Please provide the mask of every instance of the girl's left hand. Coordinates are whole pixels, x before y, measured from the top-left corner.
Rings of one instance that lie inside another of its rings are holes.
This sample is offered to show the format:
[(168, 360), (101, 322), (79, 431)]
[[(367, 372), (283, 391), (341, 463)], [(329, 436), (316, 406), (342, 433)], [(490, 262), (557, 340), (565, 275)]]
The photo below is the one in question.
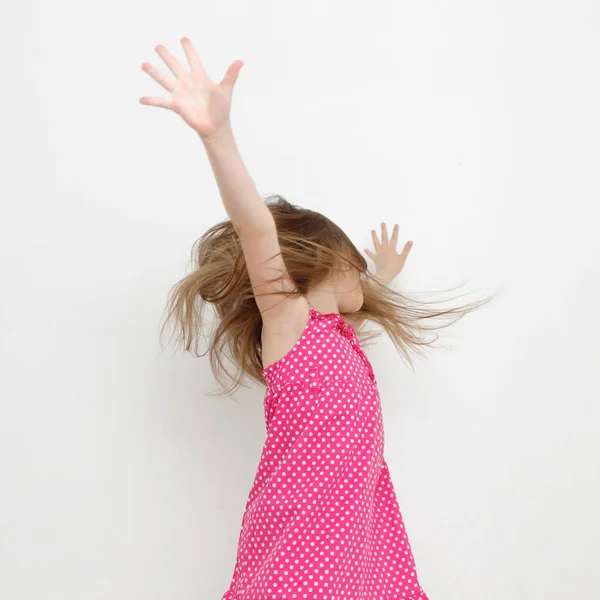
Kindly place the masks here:
[(385, 283), (389, 284), (403, 269), (409, 253), (413, 245), (413, 241), (408, 241), (399, 255), (396, 251), (396, 247), (398, 235), (398, 224), (395, 223), (391, 239), (389, 241), (386, 224), (381, 222), (382, 234), (380, 243), (375, 230), (371, 230), (373, 240), (375, 248), (375, 255), (367, 249), (363, 251), (374, 261), (376, 268), (376, 276)]

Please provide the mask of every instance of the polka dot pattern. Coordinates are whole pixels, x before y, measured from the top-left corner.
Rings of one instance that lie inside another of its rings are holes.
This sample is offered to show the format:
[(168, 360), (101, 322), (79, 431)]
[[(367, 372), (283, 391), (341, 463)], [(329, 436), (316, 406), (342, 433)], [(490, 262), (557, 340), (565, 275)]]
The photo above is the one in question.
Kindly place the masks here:
[(381, 404), (373, 369), (353, 329), (339, 313), (320, 313), (311, 304), (309, 319), (299, 340), (284, 357), (263, 369), (267, 387), (264, 399), (264, 410), (267, 433), (258, 468), (244, 511), (232, 581), (222, 600), (428, 600), (418, 581), (414, 561), (388, 468), (384, 458), (384, 437)]

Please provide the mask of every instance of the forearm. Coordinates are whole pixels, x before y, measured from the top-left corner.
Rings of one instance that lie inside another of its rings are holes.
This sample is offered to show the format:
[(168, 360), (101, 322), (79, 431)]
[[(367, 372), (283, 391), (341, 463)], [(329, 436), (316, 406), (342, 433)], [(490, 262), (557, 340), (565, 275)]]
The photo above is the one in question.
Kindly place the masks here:
[(257, 233), (265, 230), (273, 226), (274, 222), (271, 214), (260, 195), (242, 159), (229, 122), (213, 136), (202, 139), (214, 174), (226, 212), (237, 229)]

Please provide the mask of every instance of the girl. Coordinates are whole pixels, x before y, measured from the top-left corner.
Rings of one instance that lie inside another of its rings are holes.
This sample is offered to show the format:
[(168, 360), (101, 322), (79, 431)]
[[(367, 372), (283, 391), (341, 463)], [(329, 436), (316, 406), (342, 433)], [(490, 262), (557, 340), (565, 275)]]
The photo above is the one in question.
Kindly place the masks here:
[(225, 369), (221, 358), (227, 353), (239, 369), (228, 392), (238, 389), (245, 375), (266, 384), (264, 403), (267, 437), (243, 516), (232, 581), (221, 600), (428, 600), (419, 582), (393, 485), (384, 456), (383, 424), (377, 381), (357, 333), (365, 318), (382, 325), (412, 367), (409, 351), (421, 353), (423, 320), (446, 315), (459, 317), (486, 301), (447, 310), (426, 309), (387, 286), (403, 268), (412, 243), (407, 243), (399, 256), (395, 251), (398, 229), (396, 224), (390, 241), (383, 223), (381, 243), (372, 230), (375, 253), (366, 252), (376, 264), (376, 275), (369, 274), (365, 258), (337, 225), (320, 213), (293, 205), (278, 195), (263, 201), (244, 165), (233, 137), (229, 116), (234, 85), (243, 63), (235, 61), (219, 84), (212, 83), (188, 37), (180, 40), (191, 70), (187, 71), (163, 45), (154, 48), (175, 77), (167, 75), (145, 62), (141, 68), (170, 93), (168, 97), (141, 97), (140, 103), (173, 110), (199, 135), (209, 158), (229, 220), (214, 225), (198, 241), (195, 269), (170, 291), (168, 322), (175, 322), (184, 350), (197, 352), (203, 305), (213, 304), (219, 320), (209, 347), (211, 367), (219, 382)]

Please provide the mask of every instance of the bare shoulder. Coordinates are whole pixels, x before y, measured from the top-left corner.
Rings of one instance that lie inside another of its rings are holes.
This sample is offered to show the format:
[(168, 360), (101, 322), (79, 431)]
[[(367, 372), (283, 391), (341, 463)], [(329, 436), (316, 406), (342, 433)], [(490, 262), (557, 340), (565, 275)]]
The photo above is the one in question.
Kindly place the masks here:
[(265, 331), (270, 330), (274, 331), (283, 327), (291, 327), (293, 323), (304, 322), (304, 325), (309, 315), (309, 305), (306, 299), (301, 295), (296, 297), (288, 297), (280, 301), (261, 313), (263, 328)]
[(310, 307), (303, 295), (295, 298), (288, 298), (262, 313), (262, 360), (264, 368), (279, 360), (285, 356), (299, 340), (306, 326), (310, 316)]

